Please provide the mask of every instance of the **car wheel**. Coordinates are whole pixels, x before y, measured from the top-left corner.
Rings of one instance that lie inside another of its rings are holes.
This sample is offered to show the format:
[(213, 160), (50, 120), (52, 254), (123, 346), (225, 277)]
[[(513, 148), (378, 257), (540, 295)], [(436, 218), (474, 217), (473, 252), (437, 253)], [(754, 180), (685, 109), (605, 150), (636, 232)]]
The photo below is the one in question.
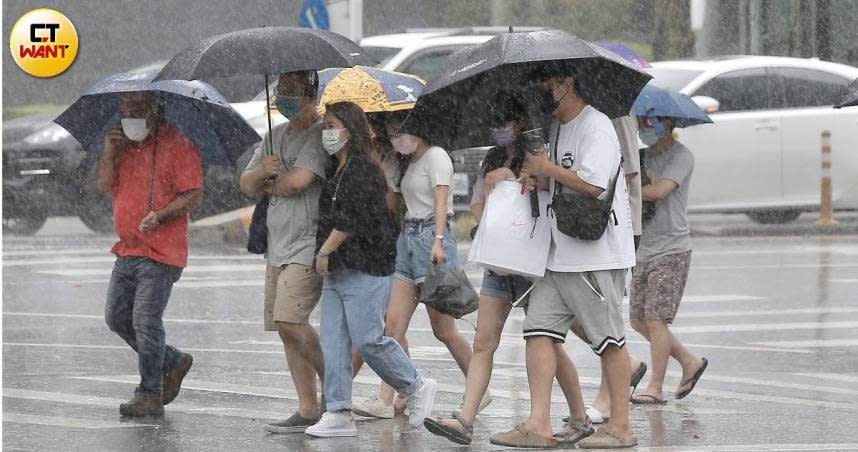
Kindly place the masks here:
[(748, 212), (747, 215), (753, 221), (760, 224), (785, 224), (796, 220), (800, 215), (802, 211), (794, 210), (773, 210), (771, 211), (760, 211)]
[(3, 216), (2, 229), (4, 234), (15, 235), (34, 235), (44, 224), (48, 217), (46, 212), (38, 211), (40, 212), (31, 212), (22, 217), (11, 217)]
[(78, 216), (81, 221), (91, 230), (95, 232), (104, 234), (114, 232), (114, 226), (111, 195), (99, 193), (96, 187), (96, 165), (93, 165), (87, 176), (80, 181), (80, 185), (81, 203), (79, 207)]

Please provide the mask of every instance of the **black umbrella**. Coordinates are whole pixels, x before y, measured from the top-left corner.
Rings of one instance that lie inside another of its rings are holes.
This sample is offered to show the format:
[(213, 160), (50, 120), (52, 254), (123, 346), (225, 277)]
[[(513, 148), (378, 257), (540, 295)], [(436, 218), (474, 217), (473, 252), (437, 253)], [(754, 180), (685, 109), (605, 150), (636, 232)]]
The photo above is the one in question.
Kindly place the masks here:
[(837, 108), (841, 108), (851, 106), (858, 106), (858, 78), (849, 85), (847, 94), (833, 107)]
[[(225, 77), (243, 74), (261, 74), (265, 76), (266, 101), (270, 100), (268, 75), (289, 72), (324, 69), (334, 67), (351, 67), (355, 65), (374, 65), (375, 61), (364, 53), (363, 49), (351, 40), (335, 33), (314, 29), (286, 27), (261, 27), (230, 32), (204, 39), (180, 52), (171, 59), (154, 80), (205, 80), (216, 77)], [(269, 144), (272, 148), (270, 108), (265, 108), (268, 114)]]
[(429, 80), (417, 103), (403, 126), (403, 131), (421, 135), (437, 143), (455, 149), (491, 144), (486, 141), (487, 118), (489, 110), (485, 105), (502, 90), (523, 90), (522, 95), (528, 95), (534, 91), (528, 88), (537, 78), (539, 72), (572, 68), (580, 95), (591, 105), (612, 118), (628, 115), (639, 92), (651, 77), (631, 63), (600, 46), (592, 44), (559, 30), (547, 30), (527, 33), (503, 33), (482, 44), (465, 48), (452, 54), (446, 59), (438, 76)]

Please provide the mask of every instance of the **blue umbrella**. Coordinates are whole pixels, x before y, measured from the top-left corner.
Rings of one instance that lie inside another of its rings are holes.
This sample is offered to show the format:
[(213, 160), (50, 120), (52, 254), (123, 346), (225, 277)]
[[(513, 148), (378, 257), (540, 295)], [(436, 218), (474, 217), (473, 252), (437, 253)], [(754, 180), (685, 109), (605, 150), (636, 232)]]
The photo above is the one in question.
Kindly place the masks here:
[(596, 44), (614, 53), (644, 69), (651, 68), (651, 64), (645, 60), (632, 49), (623, 44), (616, 43), (596, 42)]
[(713, 122), (705, 112), (688, 96), (672, 90), (655, 86), (648, 83), (641, 91), (632, 107), (636, 116), (649, 118), (653, 120), (657, 117), (664, 117), (672, 119), (675, 127), (684, 127)]
[(132, 92), (152, 92), (158, 95), (163, 105), (164, 119), (194, 143), (200, 153), (204, 165), (235, 165), (237, 160), (249, 147), (261, 139), (251, 126), (232, 108), (224, 96), (211, 86), (201, 81), (168, 80), (152, 82), (158, 70), (141, 73), (123, 73), (114, 75), (97, 83), (53, 121), (67, 130), (80, 142), (84, 150), (97, 154), (102, 152), (105, 134), (119, 122), (118, 99), (121, 94)]

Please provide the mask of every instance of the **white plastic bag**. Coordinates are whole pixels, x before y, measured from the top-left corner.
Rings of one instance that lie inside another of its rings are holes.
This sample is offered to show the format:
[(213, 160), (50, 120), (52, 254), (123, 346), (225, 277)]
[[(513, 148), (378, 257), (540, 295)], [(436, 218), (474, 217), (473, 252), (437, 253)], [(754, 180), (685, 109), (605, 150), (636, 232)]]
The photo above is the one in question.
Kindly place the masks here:
[(496, 185), (494, 189), (488, 196), (481, 220), (469, 254), (469, 261), (481, 264), (488, 269), (502, 275), (514, 274), (532, 278), (540, 278), (544, 276), (551, 242), (551, 230), (546, 211), (546, 207), (549, 201), (549, 194), (543, 191), (539, 192), (540, 216), (534, 220), (531, 213), (530, 192), (526, 191), (522, 194), (522, 184), (511, 181), (502, 181)]

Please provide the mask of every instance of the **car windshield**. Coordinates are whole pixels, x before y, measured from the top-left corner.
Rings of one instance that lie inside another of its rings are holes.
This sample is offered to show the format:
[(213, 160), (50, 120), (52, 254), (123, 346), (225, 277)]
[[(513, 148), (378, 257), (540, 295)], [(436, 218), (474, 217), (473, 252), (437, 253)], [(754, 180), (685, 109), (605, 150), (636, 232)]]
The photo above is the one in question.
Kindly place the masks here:
[(394, 47), (385, 47), (363, 46), (364, 50), (369, 54), (369, 56), (378, 61), (377, 67), (381, 67), (383, 66), (402, 50), (402, 48)]
[(676, 91), (681, 91), (687, 84), (700, 75), (704, 71), (653, 67), (647, 71), (653, 76), (652, 83), (657, 86), (672, 89)]

